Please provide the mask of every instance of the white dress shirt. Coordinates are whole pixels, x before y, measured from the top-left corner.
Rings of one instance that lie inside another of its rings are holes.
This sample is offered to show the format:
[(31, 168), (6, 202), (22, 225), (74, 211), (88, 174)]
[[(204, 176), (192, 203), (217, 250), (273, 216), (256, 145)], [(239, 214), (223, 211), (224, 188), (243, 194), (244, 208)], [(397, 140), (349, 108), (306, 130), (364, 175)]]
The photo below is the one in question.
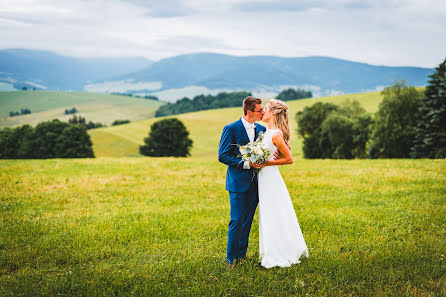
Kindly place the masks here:
[[(254, 123), (252, 124), (247, 121), (242, 117), (241, 116), (241, 120), (247, 133), (248, 137), (251, 142), (254, 141), (255, 133), (255, 127), (256, 127)], [(245, 169), (250, 169), (250, 166), (249, 161), (245, 161), (243, 167)]]

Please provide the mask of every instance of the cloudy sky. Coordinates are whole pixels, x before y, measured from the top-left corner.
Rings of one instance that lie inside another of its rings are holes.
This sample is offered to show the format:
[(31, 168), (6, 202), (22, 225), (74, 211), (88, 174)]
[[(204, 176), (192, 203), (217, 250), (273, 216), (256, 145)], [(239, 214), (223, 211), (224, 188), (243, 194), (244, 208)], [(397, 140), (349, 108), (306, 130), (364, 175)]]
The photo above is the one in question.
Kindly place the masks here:
[(212, 52), (243, 56), (250, 55), (271, 55), (288, 57), (317, 56), (328, 56), (379, 65), (436, 67), (446, 56), (446, 2), (442, 0), (368, 0), (364, 1), (342, 0), (212, 0), (62, 0), (0, 0), (0, 48), (21, 48), (49, 50), (65, 55), (80, 57), (141, 56), (154, 60), (186, 53)]

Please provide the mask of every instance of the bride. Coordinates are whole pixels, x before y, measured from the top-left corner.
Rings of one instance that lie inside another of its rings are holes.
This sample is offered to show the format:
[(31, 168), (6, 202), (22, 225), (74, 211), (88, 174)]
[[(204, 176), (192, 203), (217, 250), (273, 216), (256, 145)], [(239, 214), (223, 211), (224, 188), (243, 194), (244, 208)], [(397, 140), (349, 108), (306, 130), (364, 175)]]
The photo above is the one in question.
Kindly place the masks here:
[[(290, 131), (288, 107), (283, 101), (273, 99), (268, 102), (262, 120), (267, 123), (269, 127), (265, 133), (262, 142), (266, 144), (271, 153), (270, 157), (258, 174), (259, 210), (259, 253), (262, 267), (269, 268), (276, 266), (283, 267), (288, 267), (296, 263), (300, 263), (300, 257), (308, 257), (308, 250), (299, 225), (290, 196), (281, 175), (277, 165), (291, 164), (293, 161), (290, 149)], [(274, 153), (278, 150), (283, 157), (279, 159), (274, 160)]]

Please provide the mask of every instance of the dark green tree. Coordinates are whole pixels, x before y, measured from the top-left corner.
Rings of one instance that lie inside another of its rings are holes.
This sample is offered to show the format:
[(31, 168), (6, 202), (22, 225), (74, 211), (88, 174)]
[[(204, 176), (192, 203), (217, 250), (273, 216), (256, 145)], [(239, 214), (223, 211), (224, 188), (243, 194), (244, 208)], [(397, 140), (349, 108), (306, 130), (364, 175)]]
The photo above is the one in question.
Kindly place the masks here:
[(160, 106), (158, 110), (156, 111), (155, 116), (158, 117), (177, 114), (202, 110), (206, 110), (219, 108), (241, 106), (244, 98), (252, 94), (248, 92), (241, 91), (239, 92), (233, 92), (229, 93), (225, 92), (220, 93), (215, 96), (209, 95), (198, 95), (191, 99), (185, 97), (181, 99), (174, 103), (170, 103)]
[(86, 129), (88, 130), (98, 128), (105, 127), (105, 125), (103, 125), (103, 124), (99, 122), (95, 123), (91, 121), (89, 121), (86, 125)]
[(77, 116), (75, 115), (73, 116), (67, 121), (71, 124), (77, 124), (86, 125), (86, 119), (84, 117), (80, 116)]
[(311, 106), (307, 106), (301, 111), (296, 114), (296, 119), (298, 124), (298, 128), (297, 130), (298, 134), (302, 136), (304, 140), (303, 150), (305, 158), (329, 158), (330, 156), (325, 154), (320, 145), (321, 131), (321, 126), (322, 122), (326, 119), (329, 114), (339, 109), (339, 107), (331, 103), (327, 103), (317, 102)]
[(33, 158), (40, 158), (44, 159), (49, 158), (58, 158), (56, 147), (59, 135), (61, 135), (64, 129), (70, 125), (69, 124), (56, 119), (51, 121), (42, 122), (37, 125), (34, 130), (34, 138), (31, 144), (33, 151)]
[(354, 121), (353, 130), (353, 149), (352, 151), (354, 158), (364, 159), (368, 157), (368, 147), (370, 140), (374, 122), (372, 116), (367, 112), (362, 114)]
[(426, 88), (419, 110), (418, 124), (415, 129), (415, 140), (410, 154), (412, 158), (446, 158), (446, 58), (435, 70), (433, 74), (429, 76), (430, 78), (428, 86)]
[(369, 153), (371, 158), (406, 158), (410, 157), (410, 151), (414, 141), (415, 132), (415, 128), (417, 121), (417, 113), (421, 101), (422, 93), (412, 86), (406, 86), (405, 81), (399, 81), (392, 86), (385, 88), (382, 92), (384, 97), (379, 106), (379, 109), (375, 115), (375, 122), (371, 138), (372, 140)]
[(74, 107), (70, 109), (65, 109), (65, 114), (75, 114), (77, 111), (78, 110)]
[(116, 120), (111, 124), (112, 126), (125, 124), (130, 123), (130, 120)]
[(151, 126), (151, 130), (148, 137), (144, 139), (145, 145), (140, 146), (140, 153), (146, 156), (161, 157), (165, 156), (184, 157), (190, 155), (190, 149), (192, 146), (193, 141), (188, 137), (189, 133), (183, 123), (179, 120), (175, 118), (166, 119), (156, 122)]
[(94, 158), (91, 139), (87, 132), (86, 126), (79, 124), (73, 124), (75, 125), (70, 125), (64, 128), (61, 134), (57, 137), (56, 142), (56, 153), (55, 153), (58, 158)]
[(311, 98), (312, 96), (312, 92), (299, 89), (296, 89), (290, 88), (280, 92), (276, 98), (283, 101), (300, 99), (307, 98)]
[(147, 95), (143, 97), (143, 98), (151, 100), (159, 101), (159, 98), (155, 96), (151, 95)]
[(321, 128), (320, 147), (325, 156), (336, 159), (350, 159), (354, 158), (353, 151), (354, 120), (346, 116), (339, 113), (332, 113), (321, 123)]
[(304, 158), (340, 158), (344, 159), (363, 158), (367, 158), (367, 145), (369, 141), (372, 124), (372, 118), (361, 106), (358, 101), (347, 100), (338, 105), (334, 105), (330, 103), (323, 103), (319, 102), (312, 105), (297, 113), (296, 117), (298, 124), (298, 133), (304, 138), (303, 145)]
[(31, 110), (26, 108), (22, 108), (20, 113), (23, 115), (26, 114), (31, 114)]
[[(15, 159), (20, 158), (23, 154), (22, 150), (23, 144), (26, 140), (32, 136), (33, 132), (33, 128), (28, 125), (24, 125), (19, 127), (11, 129), (12, 128), (7, 128), (0, 131), (0, 159)], [(28, 156), (24, 156), (25, 158)]]

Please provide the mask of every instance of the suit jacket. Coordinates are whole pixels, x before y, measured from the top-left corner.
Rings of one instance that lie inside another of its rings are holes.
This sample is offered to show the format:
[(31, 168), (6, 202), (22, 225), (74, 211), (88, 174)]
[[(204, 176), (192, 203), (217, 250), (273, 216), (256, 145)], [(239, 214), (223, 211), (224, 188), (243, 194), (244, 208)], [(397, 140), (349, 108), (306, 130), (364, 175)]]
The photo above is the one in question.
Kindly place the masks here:
[[(224, 164), (228, 165), (226, 180), (226, 190), (232, 192), (247, 192), (252, 182), (257, 182), (257, 176), (253, 179), (254, 172), (252, 168), (248, 170), (249, 169), (243, 169), (244, 161), (236, 156), (240, 154), (238, 145), (245, 145), (250, 141), (241, 119), (225, 126), (223, 130), (219, 146), (219, 161)], [(266, 132), (266, 127), (256, 123), (255, 134), (254, 140), (255, 138), (256, 140), (260, 131)]]

